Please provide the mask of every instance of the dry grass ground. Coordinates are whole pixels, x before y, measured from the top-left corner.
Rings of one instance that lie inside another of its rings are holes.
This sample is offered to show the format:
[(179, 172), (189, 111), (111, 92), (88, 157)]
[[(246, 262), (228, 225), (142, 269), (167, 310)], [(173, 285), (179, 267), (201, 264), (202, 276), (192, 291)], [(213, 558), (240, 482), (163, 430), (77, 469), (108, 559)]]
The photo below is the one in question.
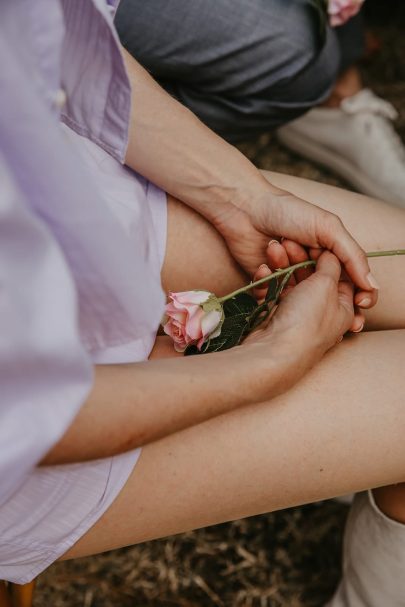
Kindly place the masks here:
[[(333, 502), (318, 504), (238, 521), (95, 557), (54, 565), (40, 578), (35, 603), (35, 607), (264, 607), (321, 607), (332, 593), (339, 578), (341, 539), (347, 507)], [(400, 112), (398, 129), (405, 137), (405, 40), (399, 29), (385, 29), (384, 36), (386, 42), (383, 52), (365, 70), (366, 81), (380, 94), (394, 103)], [(258, 140), (240, 147), (260, 167), (298, 175), (334, 184), (341, 183), (333, 175), (285, 151), (268, 135), (264, 135)]]

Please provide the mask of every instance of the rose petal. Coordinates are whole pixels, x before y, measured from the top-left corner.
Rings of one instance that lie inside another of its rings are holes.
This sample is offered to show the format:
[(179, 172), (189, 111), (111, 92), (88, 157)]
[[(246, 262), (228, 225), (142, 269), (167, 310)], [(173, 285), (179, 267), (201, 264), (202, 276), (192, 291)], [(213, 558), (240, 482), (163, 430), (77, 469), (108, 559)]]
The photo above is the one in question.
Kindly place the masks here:
[(197, 347), (201, 352), (201, 349), (206, 340), (203, 336), (197, 343)]
[(211, 294), (210, 292), (204, 291), (194, 291), (190, 291), (175, 293), (171, 293), (169, 294), (174, 299), (172, 300), (184, 305), (193, 304), (201, 304), (207, 301)]
[(221, 334), (222, 328), (222, 324), (224, 324), (220, 322), (217, 329), (210, 335), (210, 339), (213, 339), (217, 337)]
[(200, 306), (195, 306), (195, 309), (191, 311), (186, 322), (185, 328), (185, 332), (191, 339), (195, 340), (200, 339), (203, 334), (202, 329), (202, 323), (204, 316), (204, 312)]
[(187, 317), (187, 311), (185, 310), (176, 310), (167, 309), (166, 307), (166, 317), (169, 318), (175, 319), (183, 324), (185, 324)]
[(342, 25), (359, 12), (364, 1), (365, 0), (329, 0), (328, 8), (328, 12), (330, 16), (330, 24), (334, 27)]
[(212, 310), (203, 317), (201, 324), (202, 332), (203, 336), (207, 337), (216, 329), (222, 318), (222, 313), (218, 310)]

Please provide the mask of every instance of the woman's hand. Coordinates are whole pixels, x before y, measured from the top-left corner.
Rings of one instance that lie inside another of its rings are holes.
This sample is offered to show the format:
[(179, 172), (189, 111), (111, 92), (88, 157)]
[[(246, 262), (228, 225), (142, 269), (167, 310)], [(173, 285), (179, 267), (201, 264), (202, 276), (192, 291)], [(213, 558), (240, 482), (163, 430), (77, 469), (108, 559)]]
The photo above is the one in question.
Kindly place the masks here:
[[(342, 264), (345, 270), (357, 289), (354, 302), (361, 307), (372, 307), (376, 304), (378, 292), (372, 278), (366, 254), (349, 233), (338, 217), (287, 192), (281, 191), (269, 185), (269, 189), (264, 189), (261, 194), (242, 206), (235, 206), (215, 218), (215, 225), (226, 241), (233, 256), (244, 269), (252, 276), (260, 264), (269, 263), (268, 250), (269, 240), (279, 237), (288, 238), (309, 248), (310, 255), (314, 259), (324, 248), (333, 252)], [(368, 300), (365, 306), (362, 300)]]
[[(282, 244), (275, 240), (270, 241), (267, 250), (268, 265), (264, 263), (257, 271), (254, 277), (254, 281), (258, 280), (271, 274), (274, 270), (287, 268), (293, 265), (308, 261), (310, 258), (305, 248), (293, 241), (284, 239)], [(314, 270), (313, 266), (302, 268), (296, 271), (290, 279), (289, 283), (282, 294), (285, 295), (296, 285), (313, 274)], [(354, 308), (355, 313), (353, 322), (349, 330), (355, 333), (362, 331), (365, 323), (365, 317), (360, 308), (355, 305)], [(255, 289), (254, 295), (259, 301), (265, 298), (268, 286), (265, 283), (262, 287)], [(318, 258), (322, 253), (319, 249), (316, 256)]]
[[(267, 327), (259, 330), (246, 339), (244, 343), (261, 342), (273, 347), (275, 343), (284, 352), (287, 347), (287, 357), (291, 356), (291, 363), (300, 374), (312, 366), (331, 348), (341, 341), (347, 331), (360, 331), (364, 322), (360, 316), (356, 316), (353, 302), (354, 288), (351, 282), (342, 280), (342, 268), (336, 256), (326, 250), (319, 257), (315, 271), (308, 276), (309, 270), (302, 270), (299, 277), (293, 279), (276, 311)], [(271, 271), (262, 266), (255, 277), (267, 274)], [(261, 296), (260, 291), (256, 291), (256, 296)], [(283, 248), (279, 243), (276, 247)]]

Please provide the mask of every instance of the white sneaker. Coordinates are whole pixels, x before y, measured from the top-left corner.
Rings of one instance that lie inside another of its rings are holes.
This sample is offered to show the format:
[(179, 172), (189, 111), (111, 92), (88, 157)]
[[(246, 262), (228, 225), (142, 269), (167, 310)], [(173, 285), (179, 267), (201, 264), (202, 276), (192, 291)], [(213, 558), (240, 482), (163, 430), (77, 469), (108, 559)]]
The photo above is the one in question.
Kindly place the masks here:
[(398, 116), (396, 109), (388, 102), (378, 97), (370, 89), (364, 89), (355, 95), (344, 100), (339, 108), (315, 108), (302, 117), (277, 130), (277, 136), (281, 143), (295, 152), (332, 170), (354, 186), (358, 191), (405, 208), (405, 147), (391, 124)]
[(375, 502), (372, 492), (357, 494), (346, 525), (344, 545), (343, 572), (343, 579), (331, 601), (327, 605), (327, 607), (405, 607), (405, 525), (390, 519), (380, 511)]

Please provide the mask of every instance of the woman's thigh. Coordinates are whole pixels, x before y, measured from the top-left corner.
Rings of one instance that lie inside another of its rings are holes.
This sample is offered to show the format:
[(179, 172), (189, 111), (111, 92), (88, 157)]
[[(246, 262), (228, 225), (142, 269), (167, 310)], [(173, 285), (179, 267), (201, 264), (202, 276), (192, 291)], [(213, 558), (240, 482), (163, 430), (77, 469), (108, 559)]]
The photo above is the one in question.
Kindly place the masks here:
[(383, 331), (353, 336), (345, 340), (331, 352), (293, 389), (269, 402), (249, 407), (216, 418), (143, 447), (140, 459), (126, 485), (112, 506), (94, 526), (63, 558), (74, 558), (218, 523), (377, 486), (387, 485), (405, 480), (405, 453), (403, 443), (403, 430), (405, 426), (405, 376), (403, 372), (403, 356), (405, 348), (405, 331)]

